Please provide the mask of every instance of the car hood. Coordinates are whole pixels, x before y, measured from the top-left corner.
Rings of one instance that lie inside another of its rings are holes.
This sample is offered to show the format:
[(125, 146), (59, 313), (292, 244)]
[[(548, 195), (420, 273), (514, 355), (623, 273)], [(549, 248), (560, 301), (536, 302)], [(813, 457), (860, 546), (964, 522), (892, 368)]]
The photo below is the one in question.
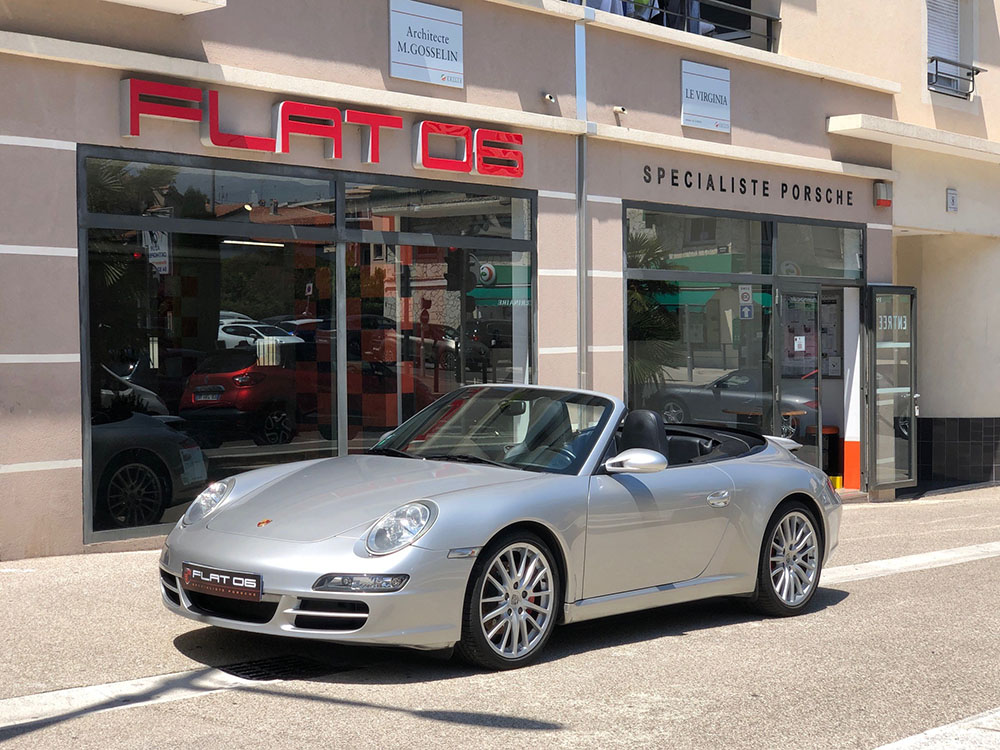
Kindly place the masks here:
[(528, 480), (539, 475), (526, 472), (489, 466), (369, 455), (353, 455), (319, 461), (307, 462), (274, 480), (240, 495), (240, 478), (236, 478), (235, 495), (209, 520), (207, 527), (214, 531), (247, 535), (255, 538), (299, 542), (316, 542), (373, 522), (386, 513), (409, 501), (490, 486)]

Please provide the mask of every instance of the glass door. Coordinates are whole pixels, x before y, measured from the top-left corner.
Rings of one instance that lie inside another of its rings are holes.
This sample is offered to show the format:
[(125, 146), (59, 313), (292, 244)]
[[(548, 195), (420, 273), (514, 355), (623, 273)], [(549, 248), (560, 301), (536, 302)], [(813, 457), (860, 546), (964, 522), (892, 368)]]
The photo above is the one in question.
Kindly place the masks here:
[(799, 458), (815, 466), (822, 466), (822, 457), (820, 393), (821, 379), (819, 364), (821, 360), (820, 317), (819, 292), (789, 287), (781, 289), (780, 297), (777, 341), (780, 347), (775, 380), (778, 407), (775, 411), (775, 434), (795, 440), (802, 446), (797, 453)]
[(868, 393), (869, 397), (868, 490), (912, 486), (916, 484), (915, 355), (915, 316), (916, 290), (910, 287), (886, 287), (876, 286), (869, 289), (869, 347), (868, 351), (869, 373)]

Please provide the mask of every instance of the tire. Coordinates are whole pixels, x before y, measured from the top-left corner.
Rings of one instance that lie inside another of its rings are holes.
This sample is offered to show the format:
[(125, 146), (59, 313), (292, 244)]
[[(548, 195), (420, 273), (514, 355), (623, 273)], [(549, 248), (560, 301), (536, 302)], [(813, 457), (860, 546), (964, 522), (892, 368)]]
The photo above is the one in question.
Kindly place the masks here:
[(112, 528), (126, 528), (150, 525), (158, 523), (171, 498), (171, 482), (166, 469), (158, 459), (138, 453), (129, 453), (118, 458), (107, 467), (99, 484), (97, 498), (97, 513), (99, 518)]
[(458, 361), (457, 355), (454, 351), (448, 350), (441, 354), (439, 361), (441, 369), (455, 371), (457, 371)]
[[(761, 614), (779, 617), (791, 616), (801, 613), (811, 600), (819, 585), (823, 563), (821, 539), (814, 511), (798, 500), (782, 504), (775, 512), (765, 530), (759, 558), (756, 588), (750, 605)], [(786, 543), (790, 537), (791, 544)]]
[(661, 406), (660, 411), (666, 424), (679, 424), (687, 422), (688, 418), (687, 412), (684, 404), (680, 401), (674, 398), (667, 398)]
[(275, 406), (268, 409), (265, 413), (252, 437), (255, 444), (261, 446), (286, 444), (291, 442), (295, 434), (295, 426), (292, 418), (284, 407)]
[[(531, 532), (514, 530), (497, 538), (483, 551), (473, 568), (467, 588), (463, 615), (462, 636), (457, 652), (468, 662), (476, 666), (493, 670), (513, 669), (531, 664), (540, 656), (555, 627), (561, 599), (561, 582), (555, 556), (543, 540)], [(521, 599), (521, 593), (530, 581), (532, 596)], [(512, 570), (521, 572), (521, 577), (509, 578)], [(521, 646), (526, 634), (528, 647)]]
[(318, 426), (318, 430), (321, 436), (325, 440), (333, 440), (333, 425), (331, 424), (320, 423)]

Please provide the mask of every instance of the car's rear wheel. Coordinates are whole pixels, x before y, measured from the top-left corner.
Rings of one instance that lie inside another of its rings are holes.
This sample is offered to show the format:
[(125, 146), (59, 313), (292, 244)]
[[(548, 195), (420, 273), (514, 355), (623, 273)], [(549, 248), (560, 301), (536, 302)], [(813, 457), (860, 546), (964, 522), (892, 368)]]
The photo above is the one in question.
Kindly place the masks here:
[(126, 455), (114, 462), (106, 471), (98, 489), (99, 515), (112, 526), (121, 528), (143, 526), (157, 523), (162, 516), (170, 496), (170, 482), (165, 470), (156, 460), (140, 455)]
[(515, 531), (501, 537), (485, 549), (474, 566), (466, 592), (462, 636), (458, 649), (463, 658), (477, 666), (498, 670), (511, 669), (527, 665), (538, 658), (553, 631), (558, 615), (560, 581), (554, 555), (543, 540), (536, 535), (525, 531)]
[(759, 562), (757, 585), (752, 604), (759, 612), (774, 616), (789, 616), (801, 612), (812, 598), (819, 584), (822, 565), (822, 551), (818, 525), (813, 511), (800, 501), (793, 501), (781, 505), (772, 517), (765, 531)]

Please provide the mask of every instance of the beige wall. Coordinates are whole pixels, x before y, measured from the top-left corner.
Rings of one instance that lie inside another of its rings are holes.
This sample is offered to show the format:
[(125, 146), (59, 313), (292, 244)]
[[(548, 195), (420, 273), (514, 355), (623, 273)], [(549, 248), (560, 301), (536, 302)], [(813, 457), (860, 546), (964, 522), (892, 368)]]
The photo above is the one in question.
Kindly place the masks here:
[(1000, 243), (997, 239), (963, 235), (897, 237), (895, 244), (896, 283), (917, 286), (917, 354), (918, 358), (917, 389), (921, 396), (919, 403), (922, 417), (1000, 417), (1000, 393), (993, 374), (1000, 369), (1000, 316), (996, 304), (996, 281), (1000, 276)]
[[(747, 62), (663, 44), (657, 40), (629, 37), (608, 29), (588, 28), (587, 51), (588, 118), (595, 122), (697, 139), (813, 157), (848, 161), (872, 166), (889, 167), (890, 149), (880, 144), (866, 144), (826, 135), (826, 117), (839, 114), (865, 113), (888, 118), (892, 113), (892, 96)], [(730, 71), (732, 132), (728, 134), (681, 126), (681, 60), (723, 67)], [(612, 108), (623, 105), (628, 113), (617, 118)]]
[(989, 69), (976, 79), (977, 94), (971, 102), (927, 90), (927, 65), (926, 0), (896, 0), (874, 3), (869, 0), (783, 0), (780, 5), (781, 25), (779, 52), (794, 57), (828, 64), (898, 82), (902, 85), (902, 93), (895, 96), (896, 117), (901, 121), (996, 140), (1000, 137), (1000, 79), (992, 69), (1000, 56), (1000, 32), (998, 28), (1000, 0), (962, 0), (963, 25), (967, 25), (972, 35), (963, 40), (962, 61)]
[[(1000, 224), (997, 213), (998, 167), (994, 164), (898, 147), (894, 147), (894, 165), (900, 176), (894, 185), (894, 216), (896, 225), (902, 227), (988, 236), (1000, 236)], [(957, 188), (959, 196), (959, 211), (946, 212), (946, 192), (948, 188)]]
[[(0, 27), (7, 30), (157, 53), (168, 56), (387, 90), (565, 116), (575, 115), (574, 41), (572, 23), (477, 0), (451, 0), (445, 4), (464, 12), (465, 90), (435, 86), (393, 78), (388, 75), (388, 2), (384, 0), (296, 0), (292, 3), (263, 0), (237, 0), (220, 9), (184, 17), (95, 0), (7, 0), (0, 5)], [(483, 53), (494, 48), (501, 39), (509, 64), (498, 65), (495, 55)], [(542, 92), (551, 92), (558, 100), (552, 105), (541, 99)]]

